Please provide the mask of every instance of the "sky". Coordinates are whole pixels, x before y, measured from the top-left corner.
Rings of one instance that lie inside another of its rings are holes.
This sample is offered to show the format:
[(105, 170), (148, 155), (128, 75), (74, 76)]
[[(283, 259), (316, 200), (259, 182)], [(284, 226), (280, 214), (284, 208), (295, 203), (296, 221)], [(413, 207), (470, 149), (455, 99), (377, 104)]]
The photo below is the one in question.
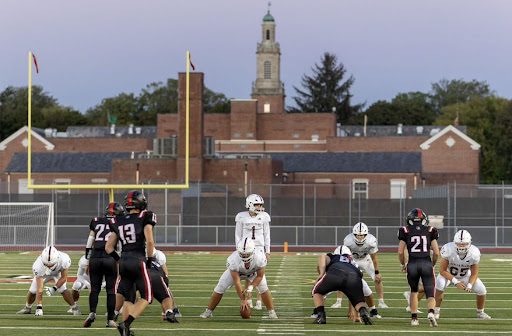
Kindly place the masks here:
[[(0, 93), (10, 86), (28, 86), (28, 52), (32, 51), (37, 57), (40, 73), (33, 76), (33, 85), (40, 85), (63, 106), (69, 106), (82, 112), (101, 103), (102, 99), (116, 96), (121, 93), (139, 94), (148, 84), (178, 77), (178, 72), (186, 72), (186, 52), (190, 51), (197, 72), (204, 72), (206, 87), (229, 98), (250, 99), (252, 83), (256, 78), (256, 48), (262, 37), (260, 24), (268, 9), (268, 0), (34, 0), (12, 1), (1, 0), (0, 9)], [(512, 0), (271, 0), (270, 11), (276, 22), (276, 39), (281, 48), (281, 81), (285, 83), (286, 105), (292, 105), (296, 87), (301, 88), (301, 76), (313, 74), (311, 70), (326, 51), (335, 54), (355, 80), (351, 90), (354, 103), (364, 103), (368, 106), (379, 100), (389, 101), (399, 93), (419, 91), (429, 92), (432, 84), (444, 78), (486, 81), (498, 96), (512, 99), (512, 19)]]

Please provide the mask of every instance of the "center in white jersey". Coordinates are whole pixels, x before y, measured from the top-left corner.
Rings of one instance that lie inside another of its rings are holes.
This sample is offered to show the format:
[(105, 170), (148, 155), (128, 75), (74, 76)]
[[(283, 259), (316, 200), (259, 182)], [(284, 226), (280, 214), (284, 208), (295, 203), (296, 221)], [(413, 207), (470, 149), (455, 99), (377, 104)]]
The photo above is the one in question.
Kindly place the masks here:
[(59, 260), (56, 266), (51, 270), (45, 267), (42, 262), (41, 255), (37, 258), (33, 265), (33, 274), (37, 277), (54, 277), (58, 276), (60, 279), (60, 274), (63, 270), (68, 269), (71, 265), (71, 260), (68, 254), (64, 253), (65, 252), (58, 251), (59, 255)]
[(454, 242), (451, 242), (444, 245), (441, 250), (441, 257), (448, 260), (449, 264), (447, 270), (451, 275), (455, 276), (459, 280), (471, 274), (470, 270), (471, 266), (479, 263), (481, 254), (479, 249), (475, 246), (471, 245), (467, 254), (462, 256), (459, 255), (456, 250), (456, 246)]
[(262, 250), (266, 253), (270, 253), (270, 234), (269, 225), (271, 220), (269, 214), (265, 212), (261, 212), (252, 218), (248, 210), (237, 214), (235, 220), (236, 224), (235, 237), (235, 246), (244, 237), (249, 237), (253, 240), (257, 249)]
[(263, 268), (267, 266), (267, 260), (264, 254), (260, 252), (256, 251), (254, 253), (254, 257), (247, 268), (245, 264), (240, 257), (238, 251), (234, 251), (227, 259), (226, 265), (229, 271), (238, 272), (241, 279), (246, 279), (253, 275), (254, 273)]
[(378, 246), (377, 239), (371, 234), (367, 234), (365, 242), (361, 245), (357, 245), (353, 234), (351, 233), (345, 237), (343, 244), (349, 248), (352, 253), (352, 257), (355, 259), (362, 259), (369, 255), (369, 254), (373, 254), (378, 252)]

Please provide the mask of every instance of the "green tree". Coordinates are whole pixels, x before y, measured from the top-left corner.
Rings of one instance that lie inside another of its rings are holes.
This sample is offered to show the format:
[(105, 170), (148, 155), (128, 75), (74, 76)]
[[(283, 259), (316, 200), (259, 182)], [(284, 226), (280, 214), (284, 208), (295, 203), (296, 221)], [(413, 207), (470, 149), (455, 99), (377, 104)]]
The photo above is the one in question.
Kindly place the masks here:
[(213, 92), (213, 91), (205, 87), (204, 98), (204, 113), (230, 113), (230, 100), (226, 98), (225, 94)]
[(303, 75), (301, 83), (305, 90), (301, 90), (294, 86), (297, 96), (293, 98), (297, 107), (288, 108), (288, 112), (293, 113), (321, 113), (332, 112), (336, 113), (338, 122), (344, 122), (359, 112), (363, 105), (352, 105), (351, 100), (353, 96), (349, 91), (355, 80), (352, 75), (344, 81), (343, 80), (347, 71), (342, 63), (338, 61), (336, 56), (326, 52), (321, 59), (321, 65), (316, 65), (312, 68), (313, 76)]
[[(94, 125), (107, 125), (109, 120), (109, 116), (113, 116), (117, 118), (117, 123), (120, 125), (134, 124), (143, 126), (147, 124), (143, 121), (147, 121), (147, 114), (142, 111), (140, 103), (133, 93), (128, 94), (122, 93), (115, 97), (103, 99), (100, 105), (98, 105), (86, 111), (86, 118)], [(156, 125), (156, 116), (152, 116), (155, 118), (149, 121), (148, 125)]]
[[(0, 93), (0, 138), (3, 139), (10, 135), (22, 127), (28, 124), (28, 119), (27, 115), (28, 107), (28, 87), (14, 87), (10, 86)], [(59, 106), (57, 100), (44, 91), (41, 86), (32, 86), (32, 127), (44, 127), (44, 122), (43, 109)]]
[(443, 79), (436, 83), (432, 83), (430, 95), (432, 96), (431, 101), (434, 106), (436, 113), (439, 113), (442, 108), (449, 105), (459, 103), (464, 103), (474, 98), (485, 98), (492, 94), (488, 84), (485, 81), (481, 82), (474, 79), (470, 82), (466, 82), (461, 79), (455, 79), (451, 80)]

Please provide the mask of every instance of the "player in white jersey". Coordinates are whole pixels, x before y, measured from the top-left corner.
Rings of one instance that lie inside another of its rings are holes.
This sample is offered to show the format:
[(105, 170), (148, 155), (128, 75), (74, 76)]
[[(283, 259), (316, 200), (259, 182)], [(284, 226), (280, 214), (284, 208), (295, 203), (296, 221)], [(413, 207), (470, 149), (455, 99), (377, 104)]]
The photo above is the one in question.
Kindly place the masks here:
[(33, 271), (34, 277), (28, 292), (26, 306), (16, 314), (31, 314), (32, 305), (37, 297), (37, 307), (35, 316), (43, 316), (43, 306), (42, 302), (43, 290), (45, 284), (53, 280), (56, 286), (50, 287), (46, 287), (46, 292), (48, 296), (52, 296), (57, 291), (62, 295), (64, 299), (70, 306), (74, 315), (79, 315), (81, 314), (74, 302), (71, 294), (66, 287), (69, 268), (71, 265), (71, 260), (67, 254), (59, 251), (54, 246), (47, 246), (33, 264)]
[[(80, 257), (77, 274), (77, 278), (73, 284), (72, 289), (72, 295), (74, 303), (78, 308), (78, 302), (80, 295), (80, 291), (83, 289), (90, 289), (90, 280), (89, 275), (85, 272), (88, 265), (88, 261), (85, 256)], [(72, 313), (71, 308), (67, 313)]]
[[(256, 247), (256, 250), (265, 254), (267, 261), (270, 259), (270, 223), (271, 219), (268, 213), (265, 212), (263, 207), (264, 201), (260, 195), (256, 194), (251, 194), (246, 199), (246, 207), (248, 211), (238, 213), (235, 219), (236, 226), (235, 233), (235, 245), (236, 247), (243, 237), (250, 237), (253, 241)], [(262, 309), (261, 297), (258, 292), (257, 301), (254, 309), (258, 310)], [(249, 303), (252, 309), (252, 299)], [(245, 286), (249, 286), (247, 282)]]
[(378, 308), (389, 308), (384, 301), (384, 294), (382, 280), (382, 276), (378, 269), (378, 259), (377, 261), (378, 244), (377, 239), (373, 235), (369, 233), (367, 225), (362, 222), (358, 222), (353, 228), (352, 233), (347, 235), (344, 240), (343, 244), (351, 250), (354, 261), (356, 261), (360, 268), (370, 276), (375, 283), (375, 287), (379, 300)]
[(478, 277), (480, 257), (480, 251), (476, 246), (472, 245), (472, 239), (470, 233), (466, 230), (459, 230), (454, 237), (454, 241), (444, 245), (441, 250), (441, 256), (440, 273), (436, 280), (436, 292), (435, 297), (436, 301), (435, 314), (437, 319), (439, 318), (441, 306), (445, 290), (450, 284), (454, 284), (459, 290), (463, 290), (468, 292), (472, 292), (476, 294), (477, 316), (480, 319), (492, 319), (489, 315), (484, 312), (486, 296), (486, 287)]
[[(208, 307), (205, 312), (199, 316), (203, 318), (209, 318), (213, 317), (213, 311), (220, 302), (225, 292), (230, 288), (234, 286), (240, 299), (240, 310), (249, 309), (249, 301), (252, 296), (252, 290), (256, 286), (268, 311), (268, 318), (273, 319), (278, 319), (274, 309), (273, 301), (265, 276), (265, 268), (267, 264), (267, 260), (264, 254), (256, 250), (253, 240), (249, 237), (245, 237), (237, 244), (237, 250), (230, 255), (227, 260), (227, 269), (222, 275), (211, 297)], [(243, 290), (241, 280), (248, 280), (251, 284), (247, 289)]]

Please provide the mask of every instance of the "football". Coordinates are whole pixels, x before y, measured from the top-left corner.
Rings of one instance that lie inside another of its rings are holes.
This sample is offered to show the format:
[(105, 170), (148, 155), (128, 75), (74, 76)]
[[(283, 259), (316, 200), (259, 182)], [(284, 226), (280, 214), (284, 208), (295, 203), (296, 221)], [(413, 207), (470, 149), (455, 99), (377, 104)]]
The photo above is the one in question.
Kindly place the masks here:
[(240, 314), (243, 319), (250, 319), (251, 315), (252, 311), (251, 313), (251, 308), (246, 308), (248, 309), (242, 310), (240, 307)]

